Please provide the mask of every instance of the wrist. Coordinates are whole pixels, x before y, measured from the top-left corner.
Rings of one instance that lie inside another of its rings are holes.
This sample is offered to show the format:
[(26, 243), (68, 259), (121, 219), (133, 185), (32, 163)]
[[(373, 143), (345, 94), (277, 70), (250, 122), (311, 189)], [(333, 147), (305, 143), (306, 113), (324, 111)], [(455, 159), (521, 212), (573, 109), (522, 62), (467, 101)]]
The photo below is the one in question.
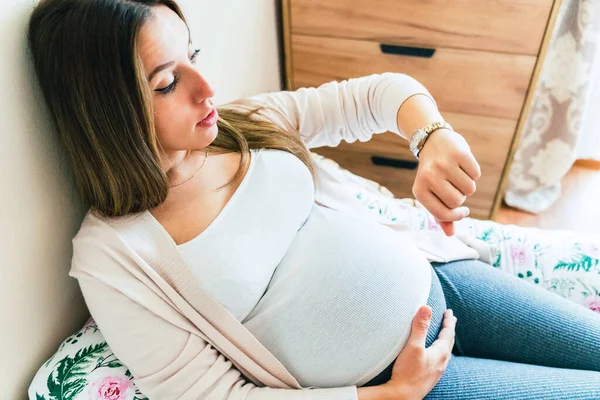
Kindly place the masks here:
[(397, 113), (396, 120), (399, 132), (404, 137), (410, 141), (414, 132), (419, 129), (433, 122), (444, 121), (444, 120), (432, 99), (428, 96), (424, 94), (416, 94), (405, 101), (400, 107)]
[(464, 141), (464, 137), (454, 130), (441, 128), (435, 131), (429, 136), (419, 153), (418, 159), (422, 161), (424, 159), (430, 156), (439, 157), (440, 152), (448, 151), (449, 145), (456, 147), (458, 142), (456, 140)]
[(445, 129), (451, 131), (453, 130), (451, 126), (446, 122), (444, 121), (437, 121), (424, 127), (416, 130), (411, 139), (409, 143), (409, 148), (416, 158), (419, 159), (419, 154), (424, 147), (430, 136), (437, 131)]
[(383, 385), (372, 386), (366, 387), (359, 387), (357, 390), (358, 396), (358, 400), (391, 400), (395, 399), (393, 391), (387, 385), (383, 384)]
[(393, 385), (386, 384), (381, 384), (381, 385), (366, 387), (361, 387), (357, 389), (358, 395), (358, 400), (413, 400), (407, 395), (408, 391), (403, 387), (398, 386), (397, 384)]
[(389, 382), (381, 386), (386, 386), (386, 395), (385, 400), (417, 400), (414, 395), (412, 391), (405, 385), (394, 383), (392, 386)]

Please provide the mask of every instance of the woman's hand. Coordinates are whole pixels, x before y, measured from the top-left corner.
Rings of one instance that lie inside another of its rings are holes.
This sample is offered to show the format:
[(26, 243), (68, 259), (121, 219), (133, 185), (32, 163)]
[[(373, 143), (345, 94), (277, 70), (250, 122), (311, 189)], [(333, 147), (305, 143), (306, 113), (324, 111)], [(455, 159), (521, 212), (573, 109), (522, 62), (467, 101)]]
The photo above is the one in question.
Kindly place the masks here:
[(423, 399), (437, 383), (443, 374), (449, 361), (454, 344), (456, 320), (451, 310), (447, 310), (444, 314), (443, 325), (437, 340), (429, 347), (425, 348), (426, 338), (430, 323), (431, 315), (431, 309), (427, 306), (421, 307), (413, 320), (411, 334), (406, 345), (397, 358), (394, 365), (391, 380), (381, 386), (386, 386), (389, 392), (393, 394), (391, 398), (409, 400)]
[(429, 137), (419, 155), (419, 164), (413, 188), (413, 193), (415, 197), (436, 219), (447, 236), (452, 236), (454, 232), (454, 221), (458, 221), (469, 215), (469, 209), (462, 206), (468, 196), (472, 195), (476, 189), (476, 181), (481, 175), (480, 167), (463, 137), (454, 131), (447, 129), (437, 129)]

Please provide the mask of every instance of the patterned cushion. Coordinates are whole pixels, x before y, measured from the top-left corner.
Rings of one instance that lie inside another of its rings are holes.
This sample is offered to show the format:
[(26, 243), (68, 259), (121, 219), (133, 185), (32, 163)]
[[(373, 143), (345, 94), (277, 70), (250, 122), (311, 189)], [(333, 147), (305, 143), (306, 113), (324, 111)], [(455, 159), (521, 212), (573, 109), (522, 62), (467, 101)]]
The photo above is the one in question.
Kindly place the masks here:
[[(467, 218), (457, 224), (457, 233), (468, 233), (496, 246), (498, 250), (494, 263), (495, 267), (555, 293), (594, 311), (600, 313), (600, 236), (576, 234), (568, 231), (548, 231)], [(130, 371), (114, 356), (91, 317), (82, 328), (64, 341), (53, 356), (39, 369), (29, 388), (29, 398), (37, 400), (141, 400), (146, 398), (137, 388)], [(389, 190), (374, 182), (355, 175), (341, 168), (334, 162), (314, 154), (326, 167), (335, 170), (336, 174), (343, 177), (344, 183), (359, 202), (377, 219), (405, 225), (416, 230), (441, 230), (434, 218), (414, 199), (395, 199)]]
[(37, 372), (28, 390), (29, 399), (42, 400), (142, 400), (147, 399), (137, 388), (129, 371), (114, 355), (105, 341), (94, 320), (90, 318), (79, 331), (68, 337), (60, 346), (57, 351)]
[[(467, 234), (494, 245), (497, 249), (494, 267), (531, 282), (594, 311), (600, 313), (600, 235), (582, 234), (564, 230), (545, 230), (514, 225), (504, 225), (491, 221), (466, 218), (456, 224), (456, 234)], [(333, 161), (314, 154), (322, 165), (336, 170), (336, 178), (343, 176), (344, 184), (353, 188), (352, 192), (365, 208), (372, 212), (373, 218), (382, 221), (406, 226), (413, 230), (442, 230), (431, 214), (416, 199), (395, 199), (389, 190), (377, 183), (351, 173)]]

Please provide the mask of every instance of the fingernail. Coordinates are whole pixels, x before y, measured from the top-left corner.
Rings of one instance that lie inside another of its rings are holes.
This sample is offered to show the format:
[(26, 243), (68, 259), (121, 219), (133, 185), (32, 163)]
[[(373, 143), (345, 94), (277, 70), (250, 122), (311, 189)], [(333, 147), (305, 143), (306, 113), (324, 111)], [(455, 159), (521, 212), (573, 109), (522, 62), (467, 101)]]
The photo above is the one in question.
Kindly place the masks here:
[(468, 217), (470, 213), (470, 209), (468, 208), (466, 208), (463, 212), (463, 218), (464, 218)]
[(429, 318), (431, 315), (431, 310), (429, 307), (425, 306), (420, 309), (420, 315), (424, 318)]

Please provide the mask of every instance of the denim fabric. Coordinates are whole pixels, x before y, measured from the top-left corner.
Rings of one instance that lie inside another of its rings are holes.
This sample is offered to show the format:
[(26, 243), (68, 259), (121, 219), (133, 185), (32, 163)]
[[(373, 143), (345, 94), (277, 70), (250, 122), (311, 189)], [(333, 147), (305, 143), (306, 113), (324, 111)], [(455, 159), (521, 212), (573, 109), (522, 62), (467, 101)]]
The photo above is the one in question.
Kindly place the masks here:
[[(452, 309), (457, 317), (456, 339), (452, 357), (443, 376), (425, 399), (600, 399), (600, 315), (565, 299), (478, 261), (469, 260), (433, 265), (442, 288), (447, 306)], [(439, 326), (432, 324), (432, 330), (438, 330)]]

